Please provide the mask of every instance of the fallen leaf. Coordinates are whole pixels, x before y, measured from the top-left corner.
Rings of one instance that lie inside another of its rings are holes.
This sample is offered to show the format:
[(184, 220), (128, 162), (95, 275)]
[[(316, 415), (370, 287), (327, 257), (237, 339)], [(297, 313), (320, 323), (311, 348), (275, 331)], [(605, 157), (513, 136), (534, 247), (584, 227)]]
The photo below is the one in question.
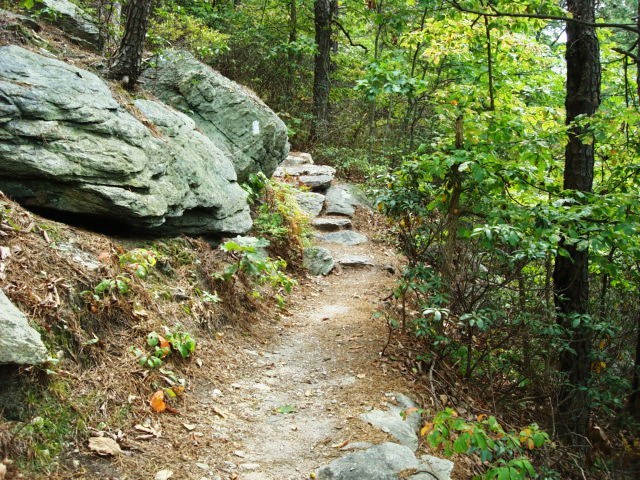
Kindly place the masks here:
[(213, 412), (217, 415), (222, 418), (226, 418), (229, 417), (229, 413), (217, 406), (213, 405), (212, 408)]
[(158, 390), (152, 395), (150, 402), (151, 407), (154, 412), (161, 413), (167, 409), (167, 405), (164, 399), (165, 398), (165, 394), (163, 390)]
[(358, 374), (357, 377), (359, 379), (364, 379), (366, 376), (366, 374)]
[(154, 480), (167, 480), (172, 477), (174, 472), (168, 469), (164, 469), (157, 472), (154, 478)]
[(282, 414), (291, 414), (296, 412), (296, 408), (290, 405), (284, 405), (275, 409), (276, 412)]
[(159, 428), (155, 428), (151, 426), (147, 426), (138, 424), (133, 427), (137, 430), (145, 433), (148, 435), (140, 435), (135, 438), (144, 440), (149, 439), (156, 437), (161, 437), (161, 431)]
[(95, 452), (100, 455), (118, 455), (122, 453), (122, 451), (118, 443), (114, 440), (108, 437), (91, 437), (89, 440), (89, 449)]
[(421, 428), (420, 433), (420, 435), (421, 437), (426, 435), (433, 430), (434, 424), (432, 423), (427, 423)]
[(158, 335), (158, 340), (160, 348), (166, 348), (170, 347), (170, 343), (164, 337), (160, 335)]
[(0, 463), (0, 480), (4, 480), (7, 470), (6, 466), (4, 464)]
[(337, 448), (340, 449), (344, 447), (349, 444), (350, 440), (348, 439), (346, 440), (343, 441), (343, 442), (332, 445), (333, 448)]
[(0, 260), (3, 260), (7, 258), (11, 255), (11, 251), (10, 251), (9, 247), (4, 246), (0, 246)]
[(195, 424), (183, 423), (183, 427), (189, 431), (193, 431), (196, 427), (196, 425)]

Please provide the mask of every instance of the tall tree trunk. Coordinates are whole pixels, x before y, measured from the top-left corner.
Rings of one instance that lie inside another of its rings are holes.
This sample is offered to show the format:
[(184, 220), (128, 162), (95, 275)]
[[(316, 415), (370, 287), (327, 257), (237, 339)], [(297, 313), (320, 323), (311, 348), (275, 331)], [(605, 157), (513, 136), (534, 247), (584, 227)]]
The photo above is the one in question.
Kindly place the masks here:
[(314, 15), (315, 37), (317, 52), (315, 56), (314, 69), (313, 100), (313, 112), (314, 116), (311, 131), (311, 140), (316, 141), (326, 136), (329, 120), (330, 67), (331, 39), (333, 15), (337, 8), (337, 0), (314, 0)]
[(129, 0), (126, 12), (126, 16), (127, 20), (123, 37), (110, 69), (110, 77), (122, 80), (124, 85), (128, 88), (134, 87), (141, 73), (141, 65), (145, 39), (152, 0)]
[[(590, 376), (591, 338), (588, 327), (581, 322), (577, 324), (571, 320), (577, 315), (588, 313), (589, 293), (588, 264), (589, 255), (588, 250), (579, 251), (573, 246), (561, 243), (560, 247), (568, 252), (568, 257), (557, 255), (553, 274), (555, 302), (558, 313), (558, 321), (567, 331), (569, 348), (560, 352), (560, 370), (567, 378), (560, 391), (558, 410), (566, 434), (575, 433), (574, 441), (582, 443), (578, 436), (584, 437), (587, 432), (589, 416), (589, 396), (587, 392)], [(565, 153), (564, 189), (585, 192), (592, 191), (594, 168), (594, 142), (583, 142), (580, 136), (584, 133), (584, 129), (573, 123), (579, 115), (590, 116), (596, 112), (600, 102), (600, 87), (601, 73), (599, 45), (594, 26), (568, 21), (566, 50), (567, 76), (565, 105), (566, 111), (566, 123), (570, 125)], [(567, 7), (573, 18), (593, 24), (595, 15), (595, 0), (568, 0)]]

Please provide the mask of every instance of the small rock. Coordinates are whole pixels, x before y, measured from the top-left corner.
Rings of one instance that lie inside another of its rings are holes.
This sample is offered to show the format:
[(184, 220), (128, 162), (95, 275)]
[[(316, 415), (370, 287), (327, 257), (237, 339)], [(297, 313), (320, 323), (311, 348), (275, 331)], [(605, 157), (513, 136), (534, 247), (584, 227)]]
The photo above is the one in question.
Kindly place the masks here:
[(199, 468), (203, 470), (209, 470), (210, 468), (208, 464), (206, 463), (198, 462), (194, 464)]
[(304, 250), (303, 257), (303, 266), (313, 275), (328, 275), (334, 267), (334, 261), (332, 255), (326, 248), (318, 247), (309, 247)]
[(164, 469), (157, 472), (154, 478), (154, 480), (167, 480), (173, 476), (174, 472), (168, 469)]
[(313, 164), (314, 162), (311, 154), (303, 152), (290, 152), (286, 158), (281, 164), (281, 166), (286, 167), (297, 166), (309, 164)]

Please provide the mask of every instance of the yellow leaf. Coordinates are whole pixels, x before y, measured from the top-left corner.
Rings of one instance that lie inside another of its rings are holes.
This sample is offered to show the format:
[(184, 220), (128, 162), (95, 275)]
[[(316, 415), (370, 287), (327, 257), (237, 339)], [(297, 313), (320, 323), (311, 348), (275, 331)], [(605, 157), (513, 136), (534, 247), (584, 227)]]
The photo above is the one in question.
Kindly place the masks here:
[(527, 439), (527, 444), (526, 442), (527, 447), (529, 450), (533, 450), (535, 447), (534, 440), (532, 438), (528, 438), (530, 439)]
[(421, 428), (420, 432), (420, 436), (424, 436), (431, 432), (433, 430), (434, 424), (432, 423), (427, 423)]

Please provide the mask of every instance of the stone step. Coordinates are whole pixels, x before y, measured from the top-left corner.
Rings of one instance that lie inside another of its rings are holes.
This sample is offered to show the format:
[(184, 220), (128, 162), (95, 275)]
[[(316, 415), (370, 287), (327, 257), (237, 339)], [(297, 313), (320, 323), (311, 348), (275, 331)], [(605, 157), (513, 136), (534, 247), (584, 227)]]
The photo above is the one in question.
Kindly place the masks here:
[(333, 232), (317, 236), (322, 241), (330, 243), (334, 243), (343, 245), (348, 246), (353, 246), (361, 244), (367, 242), (368, 238), (364, 235), (350, 230), (343, 230), (341, 231)]
[(337, 263), (341, 265), (342, 267), (361, 268), (373, 267), (375, 265), (373, 258), (365, 255), (347, 255), (340, 258)]
[(319, 230), (328, 232), (332, 232), (352, 228), (352, 224), (351, 220), (347, 218), (325, 217), (315, 218), (312, 222), (312, 226)]

